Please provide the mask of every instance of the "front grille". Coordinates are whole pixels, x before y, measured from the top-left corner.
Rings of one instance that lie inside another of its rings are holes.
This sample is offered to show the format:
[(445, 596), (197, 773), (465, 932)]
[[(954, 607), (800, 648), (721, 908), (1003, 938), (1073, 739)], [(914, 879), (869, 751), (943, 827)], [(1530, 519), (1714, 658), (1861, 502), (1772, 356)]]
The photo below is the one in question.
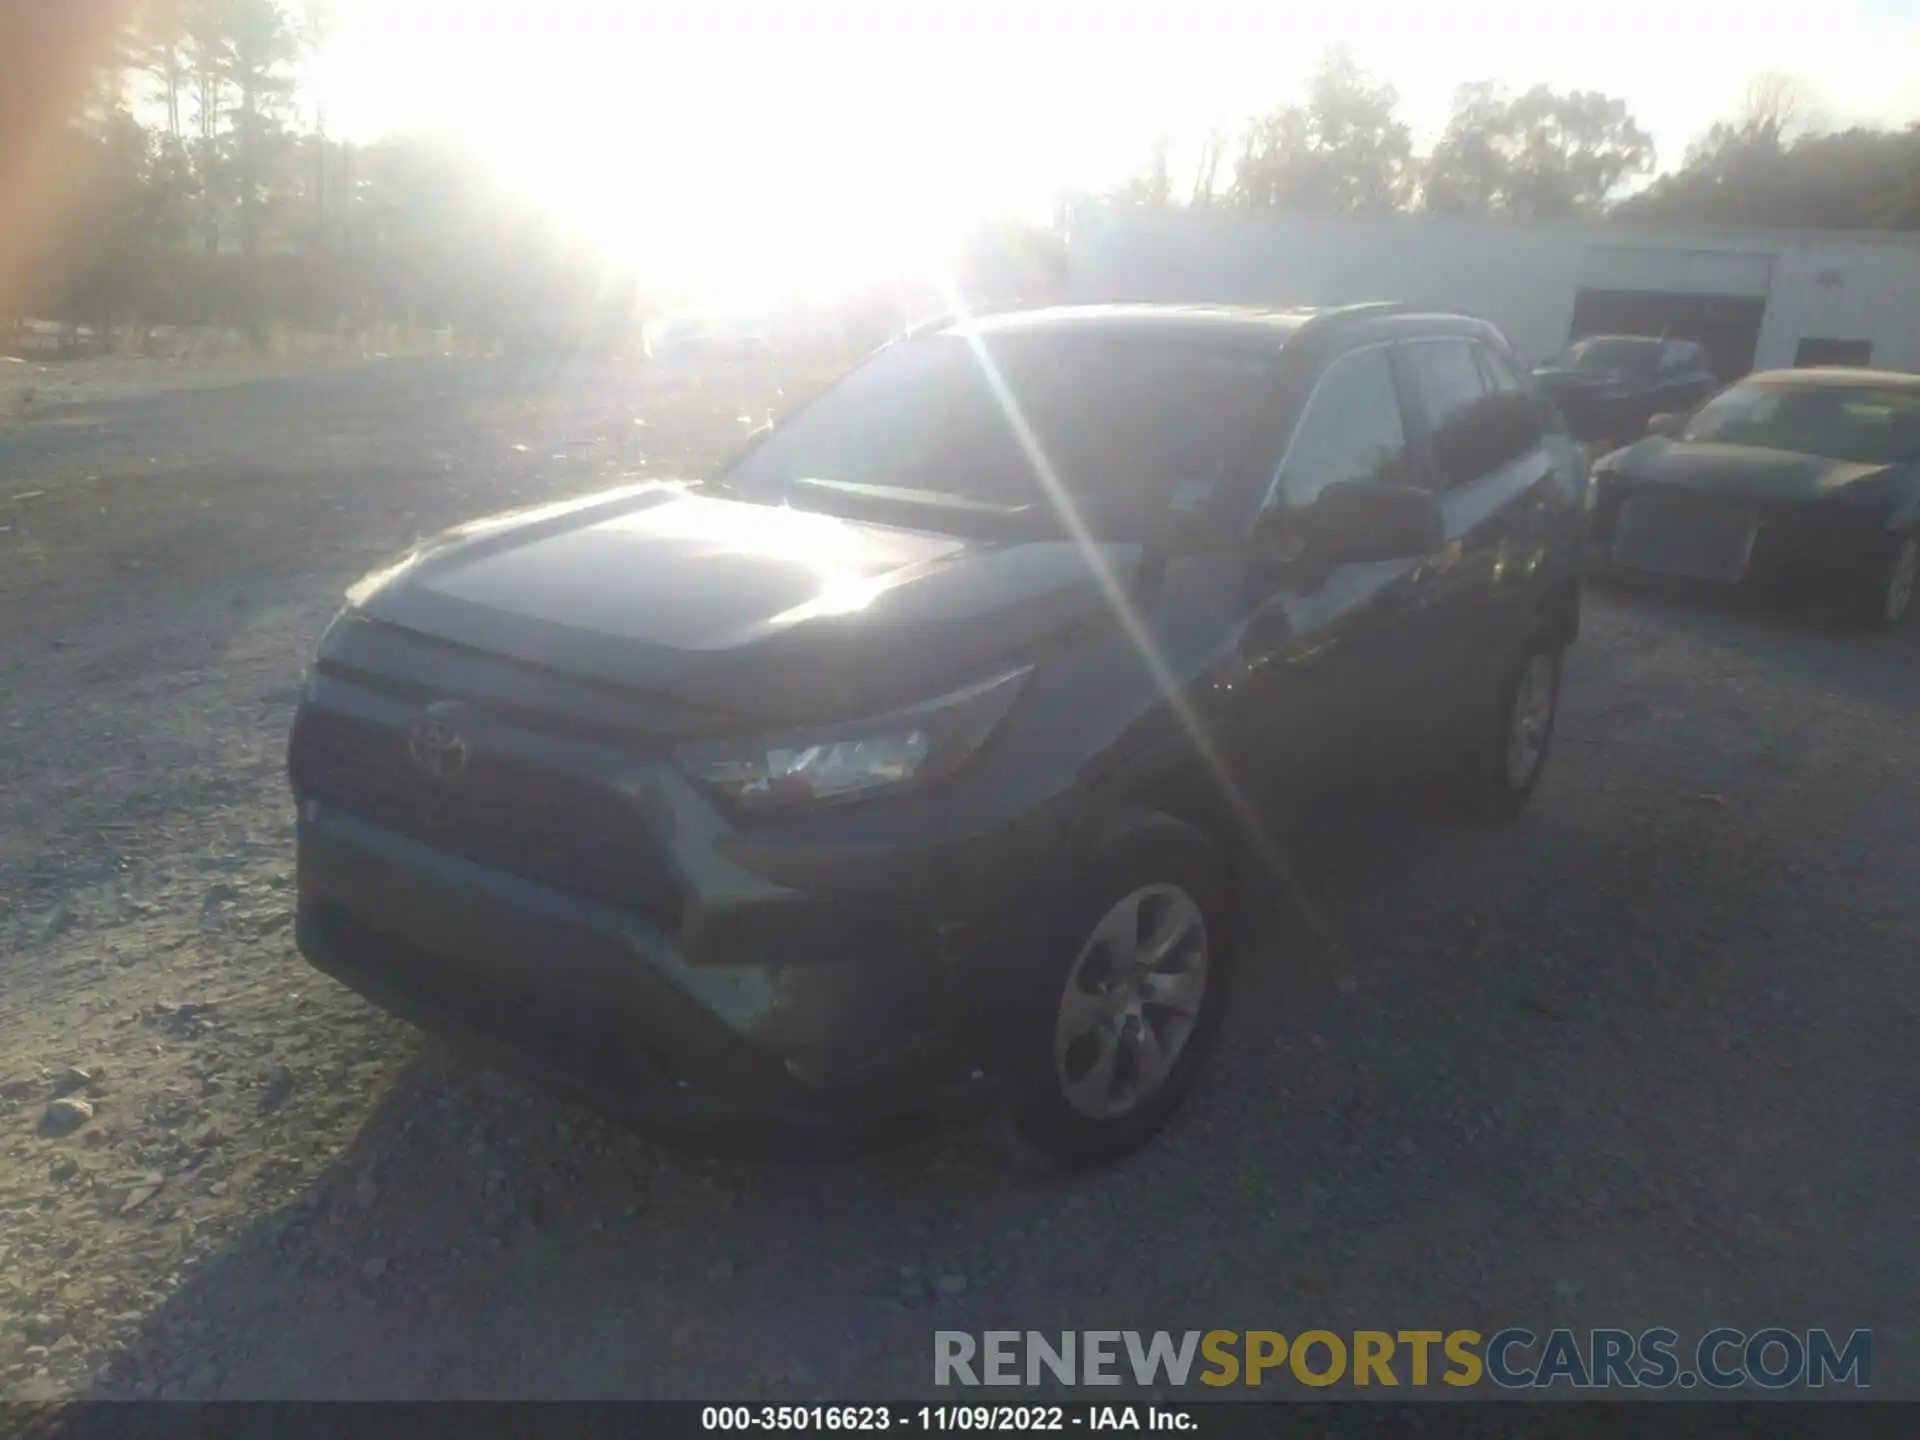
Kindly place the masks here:
[(1751, 507), (1691, 497), (1640, 496), (1628, 500), (1621, 508), (1615, 533), (1614, 560), (1623, 568), (1731, 584), (1745, 578), (1759, 531), (1759, 517)]
[(634, 808), (618, 796), (563, 772), (539, 769), (481, 752), (454, 782), (430, 778), (411, 761), (401, 731), (311, 707), (298, 716), (290, 749), (289, 768), (298, 794), (451, 854), (551, 887), (566, 894), (627, 910), (671, 930), (678, 924), (679, 900), (661, 851)]

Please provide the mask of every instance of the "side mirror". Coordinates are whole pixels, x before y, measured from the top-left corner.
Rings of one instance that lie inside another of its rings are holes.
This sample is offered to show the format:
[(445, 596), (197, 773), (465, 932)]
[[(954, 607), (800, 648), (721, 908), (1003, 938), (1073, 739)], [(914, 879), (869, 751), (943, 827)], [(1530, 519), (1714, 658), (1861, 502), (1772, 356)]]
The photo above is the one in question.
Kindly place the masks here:
[(1649, 418), (1646, 426), (1648, 435), (1670, 438), (1677, 438), (1683, 428), (1684, 418), (1680, 415), (1669, 413), (1656, 413)]
[(1331, 564), (1412, 559), (1436, 552), (1445, 544), (1445, 523), (1438, 501), (1429, 493), (1412, 487), (1349, 480), (1328, 486), (1299, 520), (1299, 544), (1304, 557)]

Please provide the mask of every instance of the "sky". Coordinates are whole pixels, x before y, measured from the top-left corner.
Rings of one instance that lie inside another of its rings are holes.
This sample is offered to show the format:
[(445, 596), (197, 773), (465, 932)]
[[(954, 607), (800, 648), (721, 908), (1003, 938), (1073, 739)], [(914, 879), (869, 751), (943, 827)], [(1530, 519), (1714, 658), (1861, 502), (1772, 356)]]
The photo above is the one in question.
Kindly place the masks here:
[[(1920, 0), (1610, 0), (1603, 8), (1492, 0), (1443, 6), (1363, 0), (1305, 7), (1246, 0), (802, 0), (332, 0), (336, 38), (314, 74), (333, 133), (359, 140), (399, 130), (455, 135), (491, 158), (507, 177), (614, 251), (682, 272), (737, 273), (775, 239), (796, 272), (860, 271), (882, 256), (926, 252), (966, 219), (984, 214), (1043, 215), (1062, 185), (1107, 186), (1137, 167), (1157, 133), (1194, 137), (1292, 99), (1329, 44), (1346, 43), (1362, 66), (1397, 87), (1419, 149), (1443, 128), (1455, 86), (1477, 80), (1617, 94), (1655, 139), (1663, 169), (1737, 103), (1750, 77), (1763, 70), (1787, 70), (1813, 90), (1822, 126), (1920, 121)], [(1580, 30), (1571, 18), (1593, 9), (1603, 17)]]

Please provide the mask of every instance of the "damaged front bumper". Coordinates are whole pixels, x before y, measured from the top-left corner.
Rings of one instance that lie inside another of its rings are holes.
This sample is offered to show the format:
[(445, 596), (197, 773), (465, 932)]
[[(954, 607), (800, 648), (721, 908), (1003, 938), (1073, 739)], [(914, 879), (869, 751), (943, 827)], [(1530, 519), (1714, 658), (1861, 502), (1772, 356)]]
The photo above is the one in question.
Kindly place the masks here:
[(740, 952), (691, 963), (672, 936), (640, 919), (432, 848), (307, 801), (299, 822), (297, 939), (307, 959), (376, 1003), (493, 1061), (644, 1126), (718, 1133), (839, 1132), (907, 1112), (965, 1107), (990, 1088), (996, 1066), (978, 1008), (963, 997), (984, 979), (954, 942), (912, 904), (851, 897), (794, 896), (734, 934)]

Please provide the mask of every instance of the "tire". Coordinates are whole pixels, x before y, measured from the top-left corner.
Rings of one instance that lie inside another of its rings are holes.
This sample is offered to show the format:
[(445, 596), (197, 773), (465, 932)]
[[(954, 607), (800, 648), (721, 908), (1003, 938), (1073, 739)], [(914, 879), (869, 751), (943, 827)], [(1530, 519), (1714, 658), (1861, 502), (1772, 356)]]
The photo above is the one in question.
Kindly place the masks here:
[(1862, 585), (1856, 603), (1856, 613), (1863, 628), (1878, 632), (1890, 632), (1899, 628), (1913, 610), (1920, 584), (1920, 528), (1898, 535)]
[(1511, 668), (1499, 687), (1491, 715), (1466, 753), (1454, 778), (1459, 807), (1470, 819), (1497, 822), (1515, 817), (1525, 806), (1544, 772), (1558, 715), (1563, 648), (1542, 639), (1532, 644)]
[[(1233, 890), (1224, 860), (1199, 832), (1172, 818), (1153, 814), (1098, 853), (1060, 915), (1020, 1014), (1012, 1077), (1014, 1129), (1022, 1142), (1057, 1167), (1079, 1171), (1115, 1161), (1147, 1144), (1169, 1121), (1186, 1098), (1216, 1039), (1226, 1003), (1232, 953)], [(1143, 931), (1148, 947), (1173, 941), (1157, 964), (1133, 970)], [(1149, 1055), (1161, 1056), (1162, 1066), (1142, 1068)], [(1158, 1068), (1149, 1089), (1141, 1085)]]

